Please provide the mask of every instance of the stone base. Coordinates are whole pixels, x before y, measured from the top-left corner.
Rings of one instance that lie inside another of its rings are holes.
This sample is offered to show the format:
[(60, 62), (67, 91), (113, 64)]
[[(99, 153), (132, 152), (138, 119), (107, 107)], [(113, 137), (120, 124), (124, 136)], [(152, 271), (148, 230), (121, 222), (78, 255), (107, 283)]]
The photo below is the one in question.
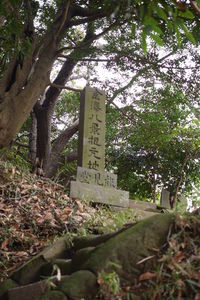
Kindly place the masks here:
[(71, 181), (70, 193), (70, 197), (73, 198), (78, 198), (84, 200), (98, 203), (102, 203), (110, 205), (118, 206), (123, 207), (129, 207), (129, 192), (112, 188), (104, 187), (96, 185), (84, 183), (77, 181)]
[(129, 203), (130, 208), (134, 209), (135, 210), (142, 210), (147, 211), (152, 210), (156, 210), (157, 206), (155, 203), (148, 202), (144, 201), (140, 201), (132, 200), (130, 198)]

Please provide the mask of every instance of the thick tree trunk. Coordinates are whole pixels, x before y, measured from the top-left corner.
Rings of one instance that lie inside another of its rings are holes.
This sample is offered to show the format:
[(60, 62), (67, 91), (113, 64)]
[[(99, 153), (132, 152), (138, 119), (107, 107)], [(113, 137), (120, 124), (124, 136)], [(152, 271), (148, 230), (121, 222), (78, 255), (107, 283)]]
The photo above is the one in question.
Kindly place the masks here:
[(51, 150), (50, 136), (51, 134), (51, 115), (50, 115), (48, 110), (46, 110), (42, 107), (39, 108), (41, 109), (35, 110), (36, 114), (37, 122), (37, 133), (36, 156), (39, 160), (41, 165), (45, 169), (48, 163)]
[(56, 51), (62, 37), (62, 29), (65, 24), (68, 13), (70, 1), (64, 1), (62, 8), (56, 16), (51, 28), (44, 37), (42, 47), (33, 72), (33, 61), (35, 54), (35, 49), (34, 42), (31, 55), (28, 55), (20, 61), (19, 56), (15, 55), (12, 62), (5, 73), (0, 82), (0, 147), (3, 147), (9, 144), (13, 139), (29, 115), (34, 105), (39, 97), (44, 91), (49, 82), (50, 72), (56, 56)]
[(65, 130), (55, 141), (51, 152), (50, 159), (45, 169), (45, 175), (46, 177), (50, 177), (54, 176), (59, 166), (62, 161), (62, 152), (65, 147), (67, 143), (70, 139), (78, 130), (78, 124), (79, 124), (78, 120), (74, 122), (74, 124)]
[[(34, 108), (37, 120), (37, 146), (36, 144), (37, 152), (37, 157), (42, 165), (43, 164), (44, 171), (48, 168), (49, 161), (51, 150), (51, 125), (52, 119), (56, 104), (58, 100), (58, 96), (60, 95), (61, 91), (60, 89), (53, 86), (50, 86), (47, 91), (45, 97), (43, 104), (41, 105), (37, 103)], [(67, 81), (72, 72), (73, 69), (76, 64), (77, 63), (68, 58), (64, 64), (59, 73), (57, 77), (54, 81), (55, 84), (64, 85)]]
[(31, 126), (29, 138), (29, 159), (33, 165), (35, 163), (36, 155), (36, 151), (37, 151), (36, 147), (37, 133), (37, 120), (34, 112), (31, 112)]
[(173, 197), (173, 199), (171, 205), (172, 208), (175, 207), (177, 200), (179, 190), (182, 182), (184, 169), (189, 159), (189, 157), (187, 153), (184, 159), (183, 163), (180, 170), (179, 176), (176, 187), (175, 193)]

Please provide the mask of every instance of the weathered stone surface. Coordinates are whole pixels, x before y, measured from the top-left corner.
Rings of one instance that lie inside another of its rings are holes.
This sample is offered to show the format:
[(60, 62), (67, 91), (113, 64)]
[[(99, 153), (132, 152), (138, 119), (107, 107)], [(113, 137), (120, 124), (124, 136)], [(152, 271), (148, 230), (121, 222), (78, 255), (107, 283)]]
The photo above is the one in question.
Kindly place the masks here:
[[(81, 269), (87, 269), (97, 274), (103, 270), (108, 273), (114, 270), (117, 272), (122, 282), (127, 282), (129, 283), (134, 280), (134, 276), (137, 276), (146, 270), (148, 263), (153, 263), (149, 261), (141, 264), (136, 264), (141, 260), (153, 254), (151, 249), (160, 247), (165, 243), (170, 224), (174, 223), (175, 216), (172, 214), (158, 214), (158, 215), (148, 218), (123, 231), (95, 249), (91, 254), (88, 260), (81, 267)], [(117, 265), (120, 267), (115, 267)]]
[(68, 251), (70, 246), (67, 244), (67, 240), (66, 237), (62, 237), (64, 238), (61, 238), (56, 241), (50, 246), (44, 249), (41, 254), (42, 254), (45, 259), (45, 260), (50, 261), (53, 259), (60, 258), (67, 258), (67, 249)]
[(129, 193), (125, 191), (119, 190), (112, 188), (108, 188), (90, 184), (83, 183), (76, 181), (71, 181), (70, 196), (71, 198), (75, 198), (84, 199), (88, 201), (107, 204), (118, 206), (127, 207), (129, 206)]
[(170, 192), (164, 189), (162, 189), (160, 201), (160, 205), (162, 208), (171, 209), (170, 202)]
[(9, 289), (17, 287), (18, 285), (15, 281), (11, 279), (8, 279), (4, 281), (0, 284), (0, 300), (5, 300), (9, 299), (7, 297), (7, 292)]
[(109, 172), (103, 172), (81, 167), (78, 167), (77, 170), (77, 181), (79, 181), (85, 183), (92, 184), (109, 187), (117, 188), (117, 175)]
[(132, 200), (130, 198), (129, 203), (129, 207), (133, 209), (146, 210), (152, 209), (156, 209), (157, 205), (154, 203), (144, 201), (140, 201)]
[(71, 259), (56, 259), (51, 262), (50, 262), (43, 266), (40, 272), (41, 276), (51, 276), (53, 271), (53, 266), (56, 265), (57, 265), (60, 270), (62, 276), (63, 275), (67, 275), (71, 273)]
[(72, 272), (78, 271), (80, 266), (89, 258), (91, 253), (95, 248), (96, 247), (86, 247), (88, 248), (84, 248), (77, 251), (73, 257), (72, 262)]
[(8, 291), (8, 300), (34, 300), (39, 296), (43, 294), (48, 288), (49, 287), (47, 282), (45, 281), (41, 281), (39, 282), (38, 282), (24, 286), (13, 288)]
[(148, 218), (152, 216), (155, 216), (161, 213), (159, 211), (155, 212), (151, 211), (153, 212), (149, 211), (143, 210), (136, 209), (138, 210), (134, 210), (133, 213), (136, 219), (136, 220), (140, 220)]
[(41, 269), (47, 262), (42, 255), (39, 255), (34, 258), (26, 263), (16, 270), (15, 270), (11, 276), (11, 279), (15, 280), (18, 284), (23, 285), (24, 285), (35, 282), (40, 280), (40, 271)]
[(106, 97), (104, 92), (87, 86), (86, 87), (81, 94), (80, 106), (79, 129), (78, 154), (78, 165), (86, 168), (98, 170), (104, 172), (105, 156), (105, 103)]
[(86, 270), (81, 270), (83, 271), (78, 271), (74, 273), (66, 279), (65, 280), (61, 280), (61, 282), (58, 287), (61, 291), (67, 295), (71, 300), (78, 300), (82, 299), (89, 300), (93, 300), (97, 292), (97, 279), (95, 275), (91, 272)]
[(75, 237), (73, 241), (73, 246), (75, 250), (77, 250), (88, 247), (95, 247), (100, 244), (105, 242), (110, 238), (116, 235), (116, 233), (108, 233), (110, 234), (105, 234), (96, 236), (94, 235), (90, 235), (82, 237)]
[(60, 291), (47, 291), (46, 293), (39, 297), (34, 300), (67, 300), (68, 298)]

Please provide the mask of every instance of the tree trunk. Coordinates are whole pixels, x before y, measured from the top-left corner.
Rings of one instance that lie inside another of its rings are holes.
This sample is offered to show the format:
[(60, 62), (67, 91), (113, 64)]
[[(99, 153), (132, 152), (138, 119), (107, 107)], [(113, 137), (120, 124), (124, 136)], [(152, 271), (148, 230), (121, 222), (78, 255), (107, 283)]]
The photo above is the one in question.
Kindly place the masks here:
[(185, 157), (185, 158), (181, 167), (178, 180), (176, 187), (176, 190), (174, 195), (173, 198), (171, 205), (172, 208), (175, 207), (177, 200), (179, 190), (182, 182), (184, 169), (189, 159), (189, 157), (187, 153)]
[(59, 166), (62, 161), (62, 152), (65, 147), (67, 143), (70, 139), (78, 130), (79, 121), (77, 120), (58, 137), (55, 141), (51, 152), (50, 159), (45, 169), (45, 175), (46, 177), (50, 177), (54, 176)]
[[(85, 56), (89, 53), (90, 49), (86, 48), (86, 50), (81, 50), (81, 54), (79, 49), (74, 50), (66, 60), (61, 69), (59, 73), (53, 83), (48, 89), (45, 95), (45, 98), (42, 105), (37, 103), (34, 109), (36, 113), (37, 121), (37, 157), (40, 163), (40, 167), (43, 166), (44, 173), (46, 177), (51, 177), (55, 174), (58, 167), (60, 163), (61, 157), (61, 153), (64, 149), (65, 145), (72, 136), (78, 129), (78, 125), (74, 124), (65, 131), (54, 143), (54, 149), (51, 154), (51, 124), (54, 111), (60, 94), (62, 90), (55, 85), (64, 86), (68, 80), (71, 75), (73, 70), (77, 63), (79, 58), (83, 58)], [(93, 26), (91, 29), (91, 23), (88, 26), (87, 32), (83, 41), (80, 45), (83, 44), (88, 47), (92, 44), (94, 35), (93, 30)], [(56, 143), (60, 143), (60, 144), (56, 146)]]
[(34, 112), (32, 110), (31, 115), (31, 126), (29, 138), (29, 159), (33, 165), (35, 163), (36, 155), (36, 151), (37, 151), (36, 147), (37, 133), (37, 120)]
[[(49, 82), (50, 71), (55, 60), (57, 48), (63, 35), (63, 28), (65, 25), (68, 13), (70, 1), (63, 1), (62, 10), (59, 10), (51, 27), (44, 37), (40, 53), (35, 57), (36, 44), (33, 41), (32, 53), (24, 57), (20, 58), (19, 54), (14, 56), (12, 61), (0, 81), (0, 147), (3, 147), (9, 144), (13, 139), (29, 115), (32, 109), (39, 97), (44, 91)], [(33, 61), (36, 57), (37, 60), (33, 71), (34, 62)]]

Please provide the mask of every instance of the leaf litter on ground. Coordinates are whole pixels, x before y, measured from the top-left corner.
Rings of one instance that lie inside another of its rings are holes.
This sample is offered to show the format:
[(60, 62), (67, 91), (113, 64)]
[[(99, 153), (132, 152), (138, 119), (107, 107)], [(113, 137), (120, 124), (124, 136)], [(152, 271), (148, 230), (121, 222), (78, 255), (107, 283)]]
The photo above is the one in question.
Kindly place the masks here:
[(57, 237), (68, 231), (73, 232), (78, 228), (94, 214), (95, 209), (76, 199), (72, 200), (66, 194), (63, 186), (48, 179), (38, 177), (35, 175), (27, 173), (23, 173), (19, 170), (0, 161), (0, 251), (0, 281), (10, 274), (16, 267), (36, 254)]
[[(63, 186), (48, 179), (38, 177), (32, 174), (22, 172), (16, 168), (8, 165), (0, 160), (0, 275), (0, 281), (7, 277), (13, 270), (39, 252), (46, 246), (56, 238), (67, 232), (76, 232), (84, 222), (90, 227), (95, 226), (95, 230), (99, 224), (104, 223), (106, 217), (112, 218), (109, 212), (107, 216), (102, 209), (96, 218), (97, 209), (96, 209), (77, 199), (72, 200), (66, 194)], [(192, 215), (178, 216), (174, 230), (170, 230), (166, 247), (161, 249), (153, 249), (155, 254), (138, 262), (140, 265), (152, 259), (155, 261), (154, 267), (139, 275), (132, 285), (122, 287), (118, 295), (111, 295), (113, 299), (133, 299), (137, 300), (148, 299), (158, 300), (163, 299), (189, 299), (200, 300), (200, 218), (199, 213)], [(90, 222), (94, 217), (96, 223)], [(105, 215), (103, 219), (101, 215)]]

